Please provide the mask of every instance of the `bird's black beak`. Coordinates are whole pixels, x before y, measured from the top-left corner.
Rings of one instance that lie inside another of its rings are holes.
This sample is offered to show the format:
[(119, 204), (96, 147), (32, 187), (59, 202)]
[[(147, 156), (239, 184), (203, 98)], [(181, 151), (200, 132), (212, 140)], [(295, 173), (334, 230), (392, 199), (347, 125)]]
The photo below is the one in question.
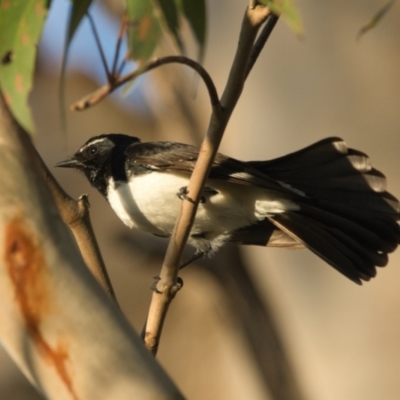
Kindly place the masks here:
[(82, 164), (79, 161), (73, 158), (63, 161), (60, 162), (55, 165), (55, 167), (70, 168), (80, 168), (78, 167)]

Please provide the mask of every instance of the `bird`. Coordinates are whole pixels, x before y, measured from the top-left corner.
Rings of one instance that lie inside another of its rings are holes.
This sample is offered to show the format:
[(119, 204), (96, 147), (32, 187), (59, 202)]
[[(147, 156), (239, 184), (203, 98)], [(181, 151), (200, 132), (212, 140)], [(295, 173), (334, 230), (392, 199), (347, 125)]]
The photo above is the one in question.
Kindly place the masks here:
[[(400, 208), (399, 201), (386, 190), (386, 177), (372, 166), (369, 157), (361, 151), (349, 148), (341, 138), (329, 137), (293, 153), (267, 161), (241, 161), (218, 153), (211, 167), (187, 243), (194, 247), (197, 255), (211, 255), (227, 243), (294, 249), (307, 248), (353, 282), (360, 284), (376, 275), (376, 267), (387, 266), (389, 254), (396, 249), (400, 241)], [(83, 173), (92, 186), (100, 192), (125, 225), (162, 237), (170, 237), (183, 200), (191, 200), (187, 192), (188, 183), (199, 154), (199, 148), (188, 144), (168, 141), (142, 142), (139, 138), (120, 133), (110, 133), (92, 137), (70, 159), (57, 163), (56, 167), (73, 168)]]

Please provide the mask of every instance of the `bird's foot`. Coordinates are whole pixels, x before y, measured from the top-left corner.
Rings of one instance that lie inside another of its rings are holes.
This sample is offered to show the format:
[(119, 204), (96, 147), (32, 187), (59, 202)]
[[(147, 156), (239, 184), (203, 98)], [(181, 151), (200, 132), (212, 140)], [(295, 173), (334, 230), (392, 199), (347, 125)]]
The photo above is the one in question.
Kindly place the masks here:
[[(178, 198), (182, 200), (186, 200), (194, 204), (196, 202), (189, 196), (188, 195), (188, 191), (187, 186), (185, 186), (180, 188), (177, 194)], [(201, 203), (205, 203), (206, 201), (205, 197), (203, 196), (201, 196), (199, 202)]]

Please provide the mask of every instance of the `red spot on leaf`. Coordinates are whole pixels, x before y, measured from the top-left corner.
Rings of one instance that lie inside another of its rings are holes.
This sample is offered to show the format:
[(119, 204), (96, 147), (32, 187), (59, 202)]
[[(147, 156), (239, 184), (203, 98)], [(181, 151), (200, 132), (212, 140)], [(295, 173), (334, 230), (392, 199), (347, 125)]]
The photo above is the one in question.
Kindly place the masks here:
[(138, 39), (140, 40), (144, 40), (147, 38), (148, 34), (149, 31), (152, 25), (152, 20), (150, 16), (145, 16), (140, 22), (138, 32)]
[(45, 13), (45, 8), (44, 8), (42, 3), (40, 0), (35, 3), (35, 10), (36, 14), (41, 15), (39, 16), (43, 16)]
[(12, 104), (12, 99), (11, 95), (7, 92), (6, 92), (4, 93), (3, 93), (5, 101), (8, 106), (11, 106)]
[(1, 3), (1, 7), (4, 9), (6, 9), (10, 8), (11, 2), (8, 0), (6, 0)]
[(21, 73), (17, 73), (15, 76), (15, 86), (18, 93), (22, 93), (24, 92), (23, 79), (23, 75)]
[(7, 223), (5, 230), (4, 258), (14, 291), (15, 301), (18, 305), (25, 323), (27, 333), (31, 338), (39, 353), (47, 364), (53, 366), (60, 378), (64, 383), (74, 400), (79, 400), (73, 388), (72, 381), (67, 369), (68, 355), (68, 346), (60, 340), (53, 348), (46, 340), (41, 330), (41, 323), (50, 312), (52, 304), (48, 279), (48, 269), (42, 247), (37, 242), (34, 237), (26, 228), (21, 219), (15, 219)]
[(29, 45), (29, 35), (27, 33), (23, 33), (21, 36), (21, 41), (23, 45)]

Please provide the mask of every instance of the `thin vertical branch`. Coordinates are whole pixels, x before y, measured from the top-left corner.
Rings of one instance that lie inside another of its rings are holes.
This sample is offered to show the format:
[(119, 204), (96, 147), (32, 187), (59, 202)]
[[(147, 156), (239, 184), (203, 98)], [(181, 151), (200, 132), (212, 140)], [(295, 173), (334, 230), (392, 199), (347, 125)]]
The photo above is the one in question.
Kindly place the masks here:
[(266, 22), (255, 44), (254, 44), (252, 53), (249, 59), (249, 62), (247, 68), (246, 74), (246, 78), (247, 78), (259, 56), (275, 26), (278, 21), (279, 17), (278, 15), (271, 13), (268, 17)]
[(179, 288), (177, 281), (178, 270), (182, 252), (193, 224), (200, 197), (227, 124), (242, 91), (245, 80), (249, 60), (258, 31), (270, 13), (268, 7), (258, 6), (253, 9), (247, 9), (243, 21), (237, 50), (224, 92), (221, 98), (221, 107), (214, 108), (211, 117), (208, 130), (200, 149), (198, 159), (188, 186), (188, 194), (193, 201), (183, 201), (180, 214), (175, 225), (160, 274), (160, 279), (157, 285), (157, 290), (153, 294), (147, 321), (145, 333), (145, 345), (156, 355), (165, 317), (171, 302)]
[(116, 46), (113, 63), (111, 71), (111, 75), (115, 77), (119, 75), (125, 63), (125, 60), (122, 61), (120, 67), (117, 72), (117, 65), (119, 57), (121, 47), (124, 35), (126, 30), (127, 24), (127, 15), (125, 14), (123, 15), (121, 24), (117, 40)]
[(99, 50), (100, 55), (103, 65), (104, 69), (105, 69), (108, 81), (110, 81), (111, 77), (111, 75), (108, 67), (107, 62), (101, 43), (96, 26), (89, 12), (86, 13), (86, 14), (88, 18), (97, 46)]

